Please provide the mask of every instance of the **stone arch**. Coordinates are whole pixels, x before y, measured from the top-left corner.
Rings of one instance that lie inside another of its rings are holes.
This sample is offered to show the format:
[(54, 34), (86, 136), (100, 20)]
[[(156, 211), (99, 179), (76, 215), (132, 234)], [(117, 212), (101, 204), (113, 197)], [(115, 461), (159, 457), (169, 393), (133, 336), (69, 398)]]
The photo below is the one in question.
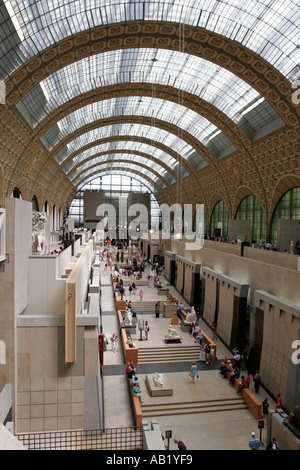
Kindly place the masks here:
[(19, 190), (21, 194), (23, 200), (28, 200), (28, 182), (27, 178), (23, 177), (18, 182), (16, 186)]
[(129, 155), (135, 155), (147, 158), (151, 161), (155, 162), (156, 164), (161, 165), (163, 169), (164, 169), (176, 180), (177, 176), (174, 170), (173, 170), (166, 164), (157, 158), (149, 155), (145, 153), (138, 151), (132, 150), (112, 149), (114, 150), (109, 150), (92, 155), (87, 158), (76, 165), (68, 172), (65, 174), (69, 177), (71, 176), (72, 172), (81, 166), (89, 161), (92, 163), (93, 160), (98, 157), (110, 155), (117, 155), (121, 154), (121, 155), (125, 153)]
[[(88, 169), (85, 169), (79, 173), (76, 177), (76, 178), (84, 174), (87, 170), (100, 167), (104, 165), (108, 165), (112, 163), (126, 163), (126, 160), (118, 159), (112, 159), (104, 162), (100, 162), (90, 165)], [(151, 172), (161, 180), (166, 187), (170, 186), (169, 185), (169, 184), (165, 178), (160, 175), (157, 171), (155, 171), (146, 165), (141, 163), (140, 162), (136, 163), (132, 161), (132, 162), (129, 163), (136, 165), (135, 166), (143, 168), (150, 171)]]
[(36, 196), (37, 195), (33, 195), (32, 200), (31, 198), (33, 206), (32, 209), (33, 207), (33, 210), (39, 211), (39, 207), (38, 200)]
[(23, 199), (22, 194), (18, 187), (16, 186), (15, 186), (12, 191), (12, 197), (20, 199)]
[[(235, 147), (240, 150), (250, 145), (250, 140), (238, 125), (224, 113), (212, 104), (196, 95), (185, 91), (182, 105), (204, 117), (222, 131), (222, 132)], [(115, 85), (110, 85), (87, 92), (72, 99), (68, 102), (57, 108), (44, 118), (35, 128), (35, 134), (37, 138), (41, 138), (54, 124), (64, 118), (71, 113), (91, 103), (91, 99), (96, 102), (116, 97), (116, 89)], [(117, 97), (129, 96), (148, 97), (152, 97), (154, 84), (148, 83), (122, 83), (118, 85)], [(178, 95), (180, 90), (170, 86), (155, 84), (155, 98), (161, 99), (175, 103), (178, 103)]]
[(257, 196), (253, 191), (252, 189), (245, 185), (239, 187), (235, 194), (234, 199), (232, 214), (233, 218), (235, 219), (237, 211), (240, 205), (244, 198), (250, 195), (256, 197), (262, 206), (260, 199)]
[(289, 190), (300, 186), (300, 175), (292, 174), (282, 176), (278, 181), (273, 191), (272, 196), (269, 213), (268, 227), (269, 229), (270, 225), (272, 219), (273, 213), (277, 204), (283, 195)]
[[(133, 174), (134, 175), (142, 176), (142, 178), (150, 183), (153, 187), (157, 189), (158, 192), (162, 189), (150, 179), (141, 172), (130, 169), (127, 170), (122, 167), (117, 167), (113, 169), (117, 171), (127, 171)], [(89, 177), (100, 175), (100, 174), (105, 172), (106, 171), (105, 169), (101, 170), (97, 169), (99, 170), (97, 170), (89, 175)], [(78, 181), (78, 186), (79, 186), (84, 182), (85, 178), (83, 178), (79, 183)]]
[[(67, 64), (74, 62), (78, 59), (110, 50), (141, 47), (152, 47), (178, 51), (181, 34), (181, 25), (176, 23), (151, 21), (143, 22), (137, 21), (101, 26), (75, 34), (54, 44), (37, 54), (11, 74), (5, 83), (7, 95), (6, 100), (7, 105), (15, 104), (30, 90), (38, 83)], [(189, 25), (184, 25), (184, 52), (197, 56), (215, 63), (239, 76), (259, 92), (276, 110), (286, 124), (295, 125), (299, 123), (299, 117), (297, 113), (297, 107), (291, 99), (294, 91), (289, 82), (272, 66), (257, 54), (231, 39), (205, 29)]]

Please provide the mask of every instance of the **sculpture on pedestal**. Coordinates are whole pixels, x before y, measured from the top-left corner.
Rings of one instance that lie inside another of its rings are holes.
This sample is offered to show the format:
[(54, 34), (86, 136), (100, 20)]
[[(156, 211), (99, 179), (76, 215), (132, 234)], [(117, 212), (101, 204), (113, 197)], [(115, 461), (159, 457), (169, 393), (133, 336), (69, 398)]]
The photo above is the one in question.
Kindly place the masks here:
[(130, 309), (126, 309), (125, 317), (124, 322), (126, 326), (132, 325), (132, 316), (131, 311)]
[(164, 378), (163, 374), (156, 372), (155, 371), (153, 378), (154, 384), (159, 387), (162, 387), (164, 384)]
[(197, 315), (196, 314), (195, 309), (196, 308), (192, 307), (191, 311), (187, 313), (185, 320), (185, 323), (195, 323), (197, 319)]
[(168, 333), (166, 337), (167, 338), (180, 338), (180, 337), (176, 329), (171, 326), (173, 325), (169, 325), (168, 329)]
[(45, 229), (46, 217), (44, 214), (37, 211), (33, 211), (32, 214), (32, 253), (35, 254), (42, 254), (43, 252), (43, 246), (45, 246), (46, 239), (45, 236)]

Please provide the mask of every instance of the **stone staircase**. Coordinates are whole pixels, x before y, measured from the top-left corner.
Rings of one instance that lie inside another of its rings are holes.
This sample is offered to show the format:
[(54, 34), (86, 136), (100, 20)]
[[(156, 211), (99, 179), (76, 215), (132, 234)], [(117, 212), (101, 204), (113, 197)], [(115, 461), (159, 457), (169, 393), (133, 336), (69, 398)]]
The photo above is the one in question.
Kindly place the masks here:
[(177, 345), (172, 345), (164, 347), (146, 348), (139, 348), (138, 353), (138, 363), (145, 363), (168, 362), (186, 362), (195, 361), (199, 360), (200, 350), (199, 344), (188, 346), (184, 346), (179, 344)]
[(187, 402), (173, 402), (142, 404), (142, 410), (143, 418), (166, 416), (182, 415), (200, 413), (224, 412), (240, 410), (247, 410), (248, 408), (244, 399), (240, 396), (231, 398), (210, 400)]
[[(137, 295), (132, 295), (131, 297), (127, 297), (131, 302), (132, 306), (132, 310), (139, 312), (140, 311), (152, 312), (154, 315), (155, 309), (155, 305), (157, 301), (158, 300), (152, 301), (144, 301), (140, 302), (138, 297)], [(135, 298), (138, 298), (138, 300), (135, 301)]]

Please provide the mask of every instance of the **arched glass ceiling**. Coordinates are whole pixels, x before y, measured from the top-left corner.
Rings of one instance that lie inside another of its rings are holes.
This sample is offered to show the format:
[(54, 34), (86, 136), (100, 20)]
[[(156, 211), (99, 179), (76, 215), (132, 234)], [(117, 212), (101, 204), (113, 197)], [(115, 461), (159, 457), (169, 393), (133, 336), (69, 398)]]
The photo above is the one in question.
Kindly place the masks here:
[[(77, 186), (82, 180), (87, 181), (89, 174), (101, 171), (101, 168), (111, 174), (114, 170), (120, 170), (125, 172), (128, 171), (136, 175), (136, 171), (141, 173), (150, 181), (154, 181), (155, 185), (161, 187), (159, 188), (164, 189), (165, 187), (164, 183), (160, 180), (158, 176), (154, 175), (153, 172), (149, 171), (144, 168), (141, 168), (136, 164), (125, 162), (115, 162), (117, 163), (112, 163), (105, 165), (107, 166), (101, 165), (95, 167), (90, 170), (89, 169), (76, 178), (73, 182), (74, 186)], [(153, 192), (157, 192), (157, 191), (153, 185)]]
[(244, 81), (229, 71), (204, 59), (180, 52), (148, 48), (150, 49), (130, 49), (111, 51), (85, 58), (67, 66), (50, 76), (42, 82), (42, 88), (38, 85), (25, 95), (22, 101), (31, 116), (33, 126), (37, 125), (45, 117), (55, 109), (75, 97), (91, 90), (106, 86), (124, 83), (154, 83), (177, 88), (199, 96), (233, 119), (235, 115), (259, 97), (259, 93)]
[(159, 160), (169, 168), (174, 168), (177, 162), (178, 161), (161, 150), (154, 147), (153, 146), (135, 141), (129, 141), (117, 142), (111, 142), (94, 146), (84, 151), (75, 157), (64, 167), (64, 171), (69, 174), (70, 178), (83, 167), (79, 166), (77, 171), (75, 168), (76, 166), (82, 164), (80, 163), (92, 157), (101, 153), (118, 151), (118, 156), (121, 152), (128, 153), (128, 151), (136, 153), (135, 160), (139, 161), (138, 153), (146, 154), (150, 163), (152, 158)]
[[(95, 102), (77, 110), (70, 114), (59, 122), (58, 126), (60, 130), (58, 134), (56, 125), (44, 134), (44, 138), (48, 145), (49, 151), (63, 139), (83, 126), (98, 120), (119, 116), (138, 116), (142, 117), (147, 116), (153, 120), (153, 125), (155, 125), (155, 120), (161, 120), (174, 125), (190, 134), (202, 143), (207, 138), (213, 134), (218, 130), (216, 126), (200, 115), (178, 103), (174, 103), (164, 100), (155, 98), (145, 97), (141, 100), (137, 97), (132, 97), (113, 98), (100, 102)], [(229, 140), (224, 136), (223, 147), (230, 145)]]
[(150, 139), (155, 146), (155, 142), (162, 144), (171, 149), (183, 158), (187, 160), (189, 155), (194, 151), (193, 147), (179, 137), (161, 129), (146, 125), (138, 124), (120, 124), (116, 125), (111, 125), (92, 130), (76, 138), (56, 154), (55, 159), (58, 164), (62, 164), (70, 155), (87, 145), (100, 139), (116, 136), (116, 137), (129, 136), (135, 141), (141, 138)]
[(127, 155), (125, 151), (123, 154), (110, 154), (106, 156), (97, 157), (92, 160), (87, 162), (82, 165), (76, 170), (69, 175), (70, 180), (77, 179), (85, 170), (92, 169), (95, 165), (100, 164), (114, 160), (118, 160), (117, 164), (122, 163), (118, 161), (121, 160), (128, 163), (128, 167), (131, 162), (139, 165), (140, 164), (145, 166), (141, 167), (142, 171), (146, 168), (143, 167), (146, 166), (158, 173), (169, 183), (174, 182), (173, 178), (168, 177), (167, 171), (162, 167), (158, 164), (153, 161), (146, 158), (135, 155), (128, 154)]
[(300, 61), (298, 44), (299, 40), (300, 11), (298, 1), (288, 0), (249, 0), (245, 3), (238, 0), (181, 0), (100, 0), (76, 1), (38, 0), (33, 3), (26, 0), (4, 0), (4, 5), (1, 6), (2, 20), (0, 35), (3, 39), (1, 47), (0, 58), (2, 62), (1, 78), (5, 78), (24, 62), (52, 44), (78, 32), (86, 30), (102, 25), (134, 20), (182, 23), (203, 28), (227, 37), (240, 43), (244, 46), (257, 53), (280, 71), (285, 76), (292, 79)]

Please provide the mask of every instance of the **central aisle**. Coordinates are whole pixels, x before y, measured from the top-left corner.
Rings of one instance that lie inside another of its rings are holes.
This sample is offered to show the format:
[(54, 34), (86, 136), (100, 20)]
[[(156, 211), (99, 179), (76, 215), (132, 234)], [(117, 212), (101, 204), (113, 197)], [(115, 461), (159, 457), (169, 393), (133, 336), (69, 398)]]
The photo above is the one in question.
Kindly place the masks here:
[[(235, 409), (224, 411), (208, 411), (200, 413), (190, 410), (190, 414), (176, 414), (188, 402), (197, 403), (210, 400), (238, 400), (240, 396), (219, 373), (219, 361), (226, 355), (232, 358), (232, 353), (217, 339), (217, 353), (218, 359), (213, 366), (198, 362), (199, 377), (193, 385), (188, 374), (192, 362), (161, 362), (141, 364), (137, 364), (137, 372), (140, 382), (143, 399), (143, 416), (148, 416), (148, 409), (151, 416), (158, 420), (161, 432), (164, 436), (166, 430), (172, 430), (173, 436), (182, 439), (190, 450), (200, 450), (204, 449), (215, 450), (231, 449), (236, 450), (248, 449), (248, 443), (252, 431), (257, 431), (257, 422), (248, 409)], [(104, 384), (105, 428), (134, 426), (132, 417), (123, 352), (119, 343), (118, 352), (113, 352), (109, 343), (108, 350), (104, 352)], [(119, 329), (111, 280), (112, 270), (106, 269), (104, 260), (100, 265), (102, 304), (102, 318), (103, 332), (109, 338), (114, 333), (119, 335)], [(159, 347), (167, 347), (163, 340), (171, 320), (170, 318), (155, 318), (154, 312), (138, 312), (138, 317), (148, 321), (150, 326), (149, 341), (140, 341), (139, 331), (132, 337), (138, 348)], [(173, 395), (169, 397), (150, 397), (146, 384), (146, 375), (161, 372), (165, 374), (173, 389)], [(144, 294), (144, 300), (153, 299), (156, 295), (156, 289), (148, 286), (147, 273), (144, 273), (145, 283), (142, 287)], [(180, 332), (184, 343), (194, 344), (193, 340), (189, 334), (180, 330), (180, 324), (174, 327)], [(164, 404), (170, 405), (175, 402), (174, 411), (164, 411), (162, 416), (158, 409)], [(180, 301), (182, 300), (186, 309), (191, 308), (172, 286), (168, 286)], [(212, 335), (211, 329), (200, 319), (199, 325), (208, 335)], [(128, 288), (126, 288), (124, 299), (135, 300), (133, 295), (129, 296)], [(265, 393), (262, 389), (258, 396), (261, 401), (264, 397)], [(175, 450), (176, 446), (172, 440), (170, 444), (170, 450)], [(153, 417), (150, 410), (154, 413)]]

